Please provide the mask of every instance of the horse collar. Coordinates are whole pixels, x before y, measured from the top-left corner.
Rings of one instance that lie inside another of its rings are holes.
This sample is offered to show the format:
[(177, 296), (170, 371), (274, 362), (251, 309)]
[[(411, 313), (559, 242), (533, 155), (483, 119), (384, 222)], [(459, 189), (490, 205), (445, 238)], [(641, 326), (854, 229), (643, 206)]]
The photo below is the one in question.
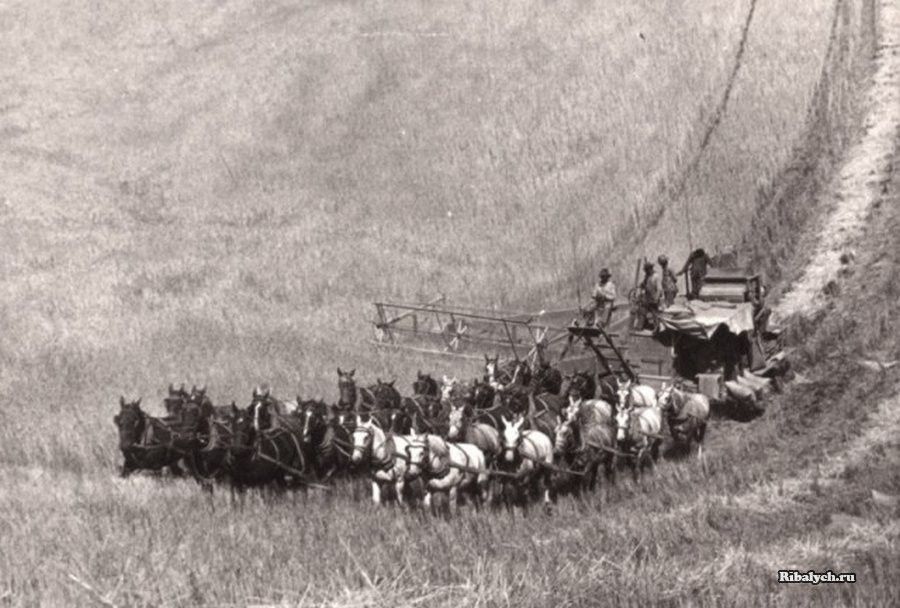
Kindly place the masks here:
[(444, 477), (448, 474), (450, 469), (449, 460), (445, 461), (444, 459), (439, 458), (439, 460), (443, 466), (439, 469), (435, 470), (430, 467), (430, 454), (428, 459), (429, 467), (429, 477), (436, 478), (440, 478)]

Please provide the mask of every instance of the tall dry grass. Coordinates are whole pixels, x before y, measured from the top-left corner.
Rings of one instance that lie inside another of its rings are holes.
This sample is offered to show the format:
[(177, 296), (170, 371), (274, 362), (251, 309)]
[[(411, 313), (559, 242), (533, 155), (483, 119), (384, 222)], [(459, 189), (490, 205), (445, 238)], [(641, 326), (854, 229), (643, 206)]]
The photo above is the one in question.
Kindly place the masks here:
[[(588, 604), (607, 593), (611, 602), (642, 604), (652, 601), (746, 603), (771, 590), (760, 554), (786, 529), (801, 543), (800, 508), (777, 514), (784, 526), (758, 537), (758, 520), (735, 515), (723, 496), (781, 471), (782, 462), (752, 459), (775, 440), (771, 420), (747, 434), (723, 425), (708, 471), (691, 463), (665, 465), (642, 493), (623, 488), (599, 515), (595, 504), (564, 501), (553, 518), (467, 514), (451, 523), (373, 509), (346, 489), (265, 505), (254, 499), (241, 512), (219, 495), (210, 504), (189, 484), (112, 478), (118, 457), (111, 419), (119, 393), (140, 394), (152, 405), (170, 381), (206, 382), (217, 401), (243, 398), (261, 381), (288, 397), (297, 392), (334, 399), (334, 366), (358, 367), (365, 380), (396, 375), (406, 385), (417, 368), (473, 374), (468, 366), (369, 349), (368, 302), (377, 297), (417, 299), (442, 291), (455, 299), (511, 307), (572, 301), (575, 277), (586, 278), (598, 252), (641, 233), (666, 200), (667, 185), (680, 174), (723, 90), (748, 2), (541, 3), (512, 0), (494, 3), (179, 3), (14, 3), (5, 10), (0, 77), (4, 92), (0, 240), (3, 244), (0, 362), (1, 595), (21, 604), (218, 604), (254, 601), (363, 603)], [(769, 180), (801, 135), (827, 43), (830, 3), (818, 1), (795, 6), (760, 6), (726, 117), (714, 137), (708, 163), (688, 190), (729, 204), (703, 204), (712, 223), (696, 232), (734, 235), (753, 206), (754, 187)], [(674, 219), (655, 240), (675, 255), (684, 249)], [(696, 495), (688, 521), (663, 515)], [(885, 554), (866, 567), (889, 572), (897, 559)], [(757, 573), (759, 584), (728, 584), (742, 572)], [(671, 581), (671, 563), (699, 564)]]
[[(594, 265), (593, 253), (641, 226), (641, 214), (653, 212), (660, 186), (677, 173), (724, 85), (748, 4), (705, 3), (602, 5), (512, 2), (483, 4), (473, 11), (454, 3), (439, 8), (414, 5), (314, 3), (257, 7), (236, 3), (113, 5), (100, 12), (82, 3), (15, 5), (18, 21), (3, 44), (19, 60), (4, 66), (2, 76), (10, 91), (3, 240), (7, 249), (2, 307), (5, 332), (16, 338), (3, 343), (3, 387), (14, 413), (39, 403), (67, 421), (104, 429), (95, 440), (114, 458), (106, 405), (121, 392), (142, 394), (152, 402), (171, 379), (206, 382), (218, 399), (242, 398), (256, 382), (271, 382), (278, 392), (332, 394), (334, 365), (358, 366), (366, 376), (406, 375), (437, 363), (370, 352), (369, 302), (377, 297), (418, 299), (441, 291), (458, 300), (515, 307), (574, 301), (573, 276)], [(740, 89), (754, 90), (756, 103), (784, 127), (747, 141), (785, 147), (794, 139), (784, 99), (796, 100), (797, 113), (812, 90), (829, 17), (805, 4), (771, 31), (761, 8), (746, 59), (733, 103), (734, 121), (741, 125)], [(29, 439), (4, 456), (18, 462), (44, 461), (52, 453)], [(56, 436), (57, 417), (19, 417), (29, 436)], [(77, 457), (94, 463), (94, 449)]]

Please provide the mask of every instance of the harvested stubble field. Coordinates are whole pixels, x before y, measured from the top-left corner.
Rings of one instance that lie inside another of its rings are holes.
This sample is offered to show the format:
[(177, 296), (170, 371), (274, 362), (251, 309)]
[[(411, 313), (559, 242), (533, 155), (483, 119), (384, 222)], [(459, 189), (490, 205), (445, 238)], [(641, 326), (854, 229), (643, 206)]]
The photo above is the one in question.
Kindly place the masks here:
[[(156, 402), (169, 381), (205, 382), (217, 401), (246, 398), (255, 383), (269, 382), (278, 394), (335, 395), (334, 366), (357, 367), (366, 379), (396, 375), (406, 385), (418, 368), (450, 371), (450, 363), (372, 352), (367, 303), (375, 297), (426, 298), (441, 290), (458, 300), (515, 307), (571, 302), (602, 254), (616, 250), (620, 284), (635, 252), (685, 254), (686, 207), (692, 210), (694, 240), (717, 246), (764, 240), (766, 269), (802, 259), (789, 232), (749, 220), (762, 209), (798, 206), (785, 216), (798, 231), (815, 213), (816, 190), (859, 126), (858, 90), (866, 83), (875, 14), (869, 0), (755, 5), (738, 69), (735, 61), (750, 2), (512, 2), (493, 3), (272, 2), (261, 8), (249, 2), (10, 2), (2, 9), (0, 241), (3, 245), (0, 362), (0, 599), (11, 604), (222, 605), (257, 601), (332, 605), (564, 605), (673, 603), (897, 604), (896, 512), (867, 501), (870, 488), (897, 492), (896, 448), (886, 428), (865, 420), (896, 391), (896, 379), (847, 366), (848, 357), (877, 349), (896, 358), (896, 183), (892, 183), (870, 256), (881, 271), (850, 279), (849, 294), (822, 322), (797, 331), (799, 365), (808, 382), (794, 386), (753, 424), (714, 420), (705, 468), (692, 461), (663, 463), (640, 490), (622, 482), (605, 500), (562, 501), (553, 516), (468, 512), (452, 522), (371, 507), (363, 489), (348, 486), (268, 504), (254, 498), (238, 510), (221, 491), (210, 503), (193, 484), (142, 477), (119, 481), (113, 415), (120, 392)], [(838, 590), (776, 587), (774, 570), (790, 567), (857, 571), (862, 584)], [(822, 475), (823, 452), (841, 467)], [(840, 342), (842, 358), (824, 358)], [(715, 117), (728, 89), (727, 110)]]

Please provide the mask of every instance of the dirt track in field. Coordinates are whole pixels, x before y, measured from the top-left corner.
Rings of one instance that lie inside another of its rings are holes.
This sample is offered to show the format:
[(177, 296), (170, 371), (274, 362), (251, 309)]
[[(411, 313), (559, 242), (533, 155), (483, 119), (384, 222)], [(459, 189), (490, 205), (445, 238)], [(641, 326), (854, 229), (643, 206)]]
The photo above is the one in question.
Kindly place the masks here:
[(862, 137), (849, 151), (841, 171), (836, 175), (827, 195), (830, 209), (816, 236), (818, 245), (800, 277), (774, 308), (775, 317), (783, 319), (795, 314), (810, 316), (825, 306), (825, 292), (831, 282), (838, 279), (842, 267), (851, 262), (856, 255), (855, 250), (866, 245), (862, 242), (871, 206), (885, 194), (893, 170), (900, 125), (900, 6), (889, 0), (881, 0), (879, 8), (881, 19), (879, 40), (875, 59), (876, 69), (867, 99), (867, 110)]

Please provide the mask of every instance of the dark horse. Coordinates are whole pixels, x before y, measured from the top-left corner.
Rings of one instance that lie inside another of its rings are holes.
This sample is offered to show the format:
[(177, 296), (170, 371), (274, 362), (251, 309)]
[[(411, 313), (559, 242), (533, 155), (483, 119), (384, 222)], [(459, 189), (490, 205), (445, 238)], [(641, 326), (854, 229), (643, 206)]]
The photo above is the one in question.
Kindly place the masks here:
[(438, 382), (429, 374), (422, 374), (420, 369), (417, 373), (417, 378), (412, 385), (414, 395), (419, 396), (425, 396), (440, 397), (440, 387)]
[(563, 391), (563, 395), (567, 400), (570, 396), (578, 400), (585, 400), (594, 399), (597, 391), (597, 383), (592, 373), (579, 370), (565, 376), (566, 383)]
[(190, 394), (186, 391), (184, 383), (177, 388), (170, 382), (166, 396), (164, 399), (164, 406), (168, 416), (176, 416), (180, 415), (183, 406)]
[(525, 421), (523, 429), (539, 430), (552, 439), (558, 418), (565, 406), (563, 398), (557, 395), (547, 393), (536, 395), (526, 388), (517, 386), (510, 386), (497, 392), (497, 401), (512, 412), (513, 417), (522, 417)]
[(535, 393), (545, 393), (555, 395), (559, 395), (562, 389), (563, 381), (563, 376), (561, 372), (546, 362), (540, 362), (534, 372), (530, 386)]
[[(515, 410), (511, 406), (508, 400), (502, 397), (499, 391), (495, 392), (488, 384), (476, 385), (471, 396), (461, 397), (450, 403), (451, 408), (464, 407), (470, 411), (472, 421), (484, 423), (500, 432), (504, 429), (503, 418), (512, 419), (517, 415)], [(486, 401), (485, 396), (491, 394), (491, 401)], [(480, 397), (479, 392), (484, 392), (484, 396)]]
[(355, 369), (345, 373), (338, 367), (338, 378), (339, 400), (335, 410), (345, 413), (368, 413), (374, 416), (383, 429), (388, 430), (391, 410), (400, 409), (402, 397), (394, 386), (395, 381), (383, 382), (380, 378), (376, 380), (376, 384), (365, 387), (358, 387), (354, 379)]
[(537, 366), (533, 373), (530, 385), (532, 389), (535, 393), (547, 393), (555, 395), (559, 395), (562, 389), (563, 380), (563, 376), (560, 370), (551, 365), (546, 356), (546, 349), (543, 334), (536, 344), (535, 349)]
[(339, 409), (353, 411), (359, 399), (362, 411), (366, 412), (381, 409), (390, 409), (399, 408), (401, 397), (399, 393), (394, 387), (395, 381), (382, 382), (380, 378), (376, 380), (376, 384), (363, 388), (357, 387), (354, 377), (355, 369), (345, 373), (339, 368), (337, 368), (338, 377), (339, 399), (338, 403)]
[(183, 473), (179, 463), (188, 451), (196, 447), (182, 438), (176, 425), (171, 421), (150, 416), (140, 408), (140, 399), (128, 403), (120, 396), (120, 412), (112, 418), (118, 428), (119, 438), (119, 446), (124, 458), (120, 476), (125, 477), (134, 471), (144, 469), (158, 471), (166, 467), (177, 477)]
[[(415, 395), (414, 397), (402, 397), (402, 408), (396, 412), (403, 412), (406, 421), (416, 420), (416, 430), (421, 433), (442, 434), (446, 423), (445, 409), (439, 397), (427, 395)], [(392, 423), (390, 430), (394, 432), (398, 432)], [(408, 427), (404, 434), (408, 432), (411, 427)], [(447, 407), (446, 412), (450, 412)]]
[(472, 386), (470, 395), (468, 395), (468, 400), (473, 408), (483, 410), (491, 408), (494, 404), (496, 394), (496, 390), (493, 386), (486, 382), (476, 379)]
[[(439, 383), (428, 374), (417, 371), (417, 379), (412, 383), (413, 397), (402, 397), (401, 402), (401, 408), (410, 421), (415, 420), (418, 432), (441, 434), (445, 429), (445, 409), (441, 403), (441, 393)], [(397, 432), (394, 427), (392, 423), (391, 430)], [(408, 433), (412, 425), (404, 432)]]
[(207, 420), (208, 434), (199, 451), (194, 452), (192, 462), (192, 472), (199, 482), (207, 489), (211, 490), (210, 482), (222, 476), (226, 471), (226, 458), (233, 443), (233, 420), (241, 414), (236, 405), (233, 401), (230, 405), (213, 407), (212, 413)]
[(340, 465), (339, 454), (335, 440), (335, 427), (329, 423), (329, 406), (321, 400), (303, 400), (298, 396), (297, 400), (298, 408), (292, 415), (299, 420), (302, 430), (302, 446), (307, 460), (318, 479), (330, 479), (338, 470)]
[(226, 467), (233, 489), (241, 493), (248, 487), (260, 487), (272, 484), (279, 491), (286, 488), (290, 481), (303, 483), (308, 472), (307, 463), (302, 446), (302, 428), (298, 421), (279, 417), (278, 423), (264, 430), (257, 430), (252, 409), (238, 411), (232, 419), (230, 432), (232, 440), (226, 458)]
[(557, 426), (554, 449), (555, 458), (567, 472), (557, 471), (553, 476), (555, 491), (568, 487), (578, 494), (585, 490), (594, 490), (596, 486), (598, 468), (603, 464), (608, 487), (615, 482), (616, 454), (615, 430), (610, 421), (598, 417), (596, 409), (591, 406), (582, 405), (578, 410), (568, 410)]

